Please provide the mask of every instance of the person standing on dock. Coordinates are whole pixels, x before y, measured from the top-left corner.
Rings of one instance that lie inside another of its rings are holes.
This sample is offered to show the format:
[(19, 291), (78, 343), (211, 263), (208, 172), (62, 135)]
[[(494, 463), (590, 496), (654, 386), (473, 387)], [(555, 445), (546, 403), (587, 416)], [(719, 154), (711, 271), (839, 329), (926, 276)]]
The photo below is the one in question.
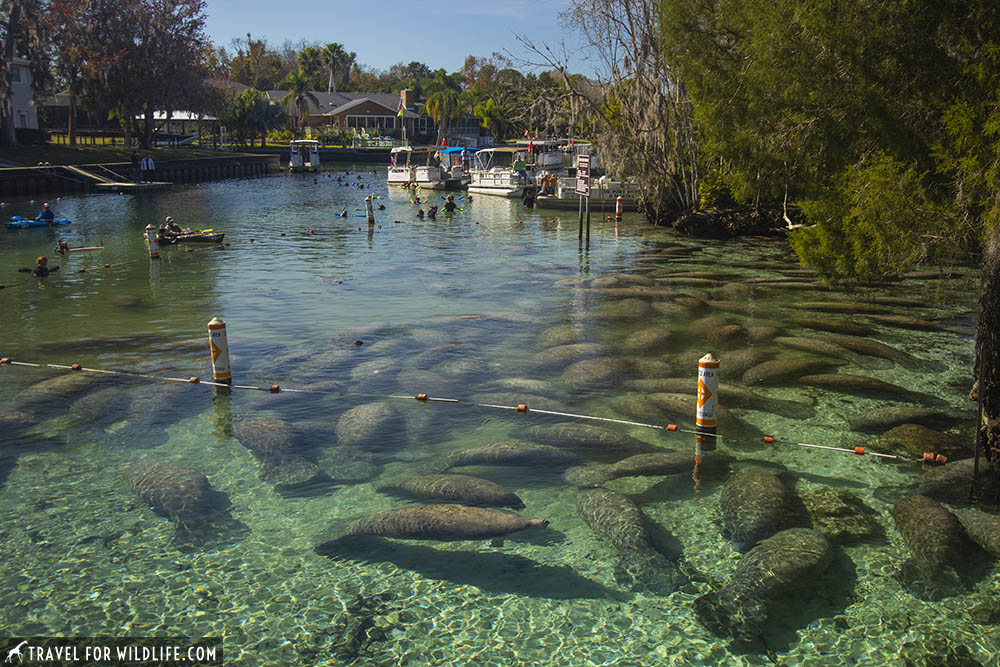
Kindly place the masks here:
[(140, 158), (134, 150), (131, 155), (132, 178), (133, 182), (138, 183), (140, 182), (141, 174)]
[(145, 182), (152, 182), (153, 172), (155, 169), (154, 161), (151, 157), (147, 156), (141, 159), (142, 180)]

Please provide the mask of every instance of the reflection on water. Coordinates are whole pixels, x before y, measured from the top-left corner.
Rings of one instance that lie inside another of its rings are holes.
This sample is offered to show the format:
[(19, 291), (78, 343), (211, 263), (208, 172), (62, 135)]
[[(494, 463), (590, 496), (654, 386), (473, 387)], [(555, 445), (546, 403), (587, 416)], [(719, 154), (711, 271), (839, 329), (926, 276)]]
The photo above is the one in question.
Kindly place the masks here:
[[(928, 447), (955, 460), (971, 455), (973, 408), (966, 399), (973, 351), (976, 271), (923, 275), (850, 294), (827, 291), (776, 241), (698, 243), (640, 223), (595, 220), (589, 251), (578, 246), (576, 214), (524, 209), (517, 201), (480, 196), (434, 221), (417, 221), (417, 205), (366, 167), (361, 172), (267, 177), (188, 186), (148, 196), (93, 195), (61, 198), (54, 206), (72, 227), (1, 233), (5, 356), (25, 362), (71, 364), (168, 378), (209, 377), (205, 324), (216, 314), (226, 320), (237, 384), (309, 391), (217, 391), (197, 384), (9, 365), (0, 367), (0, 504), (8, 556), (0, 566), (0, 617), (8, 635), (222, 635), (233, 664), (766, 664), (778, 653), (787, 664), (919, 664), (945, 646), (950, 658), (994, 664), (1000, 654), (981, 624), (995, 617), (997, 568), (949, 563), (961, 572), (951, 588), (921, 586), (913, 580), (904, 506), (890, 513), (924, 474), (916, 461)], [(410, 504), (499, 497), (506, 491), (525, 504), (517, 513), (550, 521), (546, 529), (475, 525), (484, 538), (454, 541), (455, 524), (382, 525), (386, 530), (426, 531), (438, 540), (342, 536), (356, 520)], [(696, 360), (709, 350), (721, 359), (720, 447), (694, 467)], [(168, 216), (188, 227), (224, 231), (228, 246), (164, 248), (158, 263), (147, 258), (141, 229)], [(57, 240), (106, 248), (57, 258), (61, 271), (41, 281), (13, 271), (52, 251)], [(795, 446), (795, 442), (897, 454), (900, 462)], [(370, 192), (384, 207), (371, 230), (362, 216)], [(29, 202), (15, 202), (4, 214), (33, 212)], [(658, 589), (633, 584), (664, 579), (672, 585)]]

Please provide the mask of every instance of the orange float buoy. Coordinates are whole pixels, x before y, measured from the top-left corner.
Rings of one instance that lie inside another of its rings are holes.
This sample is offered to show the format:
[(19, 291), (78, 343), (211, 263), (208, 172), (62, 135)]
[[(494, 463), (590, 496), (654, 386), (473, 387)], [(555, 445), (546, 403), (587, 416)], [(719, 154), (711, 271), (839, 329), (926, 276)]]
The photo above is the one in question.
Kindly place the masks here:
[(8, 357), (2, 357), (4, 358), (0, 358), (0, 364), (10, 364), (12, 360)]
[(81, 370), (82, 366), (78, 363), (74, 363), (70, 365), (71, 370), (77, 371)]
[(519, 412), (528, 412), (528, 405), (523, 403), (516, 406), (516, 410)]
[(415, 395), (415, 399), (421, 401), (426, 401), (428, 398), (427, 394), (423, 393), (422, 393)]
[(862, 446), (856, 446), (854, 449), (854, 453), (857, 455), (864, 455), (865, 453), (865, 448)]
[(280, 386), (278, 384), (274, 384), (270, 386), (269, 391), (272, 393), (278, 393), (282, 390), (280, 390)]
[(668, 424), (666, 428), (669, 431), (676, 431), (678, 427), (677, 426), (676, 424)]
[(188, 379), (188, 383), (196, 384), (200, 383), (200, 379), (196, 376), (193, 376)]
[(105, 268), (109, 268), (110, 266), (110, 264), (108, 263), (106, 263), (102, 266)]

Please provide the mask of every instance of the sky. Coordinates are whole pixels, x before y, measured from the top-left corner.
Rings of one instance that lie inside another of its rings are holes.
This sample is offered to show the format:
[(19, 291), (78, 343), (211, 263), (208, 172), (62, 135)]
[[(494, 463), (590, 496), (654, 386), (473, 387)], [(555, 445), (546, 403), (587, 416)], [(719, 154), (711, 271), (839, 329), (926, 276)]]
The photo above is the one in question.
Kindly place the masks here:
[[(347, 2), (343, 0), (294, 0), (288, 4), (271, 0), (207, 0), (206, 32), (215, 45), (230, 49), (233, 38), (245, 38), (248, 31), (255, 39), (264, 38), (272, 47), (280, 47), (285, 41), (319, 43), (340, 42), (348, 52), (355, 51), (359, 64), (385, 71), (395, 63), (423, 62), (433, 70), (442, 67), (451, 72), (459, 70), (467, 56), (487, 57), (496, 52), (538, 62), (515, 36), (522, 35), (540, 46), (547, 44), (554, 52), (562, 53), (562, 43), (570, 53), (579, 51), (579, 37), (561, 25), (559, 15), (569, 4), (571, 0), (379, 0)], [(580, 54), (570, 58), (572, 72), (587, 73), (589, 66)]]

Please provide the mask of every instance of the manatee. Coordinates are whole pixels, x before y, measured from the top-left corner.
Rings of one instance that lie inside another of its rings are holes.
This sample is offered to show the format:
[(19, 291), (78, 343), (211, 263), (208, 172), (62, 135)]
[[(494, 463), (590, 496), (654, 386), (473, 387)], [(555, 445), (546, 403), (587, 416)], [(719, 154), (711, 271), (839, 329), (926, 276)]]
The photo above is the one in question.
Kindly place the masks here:
[(634, 273), (619, 273), (612, 276), (613, 278), (622, 283), (632, 284), (646, 286), (650, 286), (654, 285), (654, 280), (648, 276)]
[(748, 317), (764, 319), (776, 319), (775, 313), (761, 306), (754, 300), (729, 301), (723, 300), (713, 300), (708, 302), (711, 307), (715, 309), (727, 312), (740, 314)]
[(706, 332), (704, 338), (710, 344), (720, 346), (735, 344), (747, 340), (747, 332), (741, 325), (735, 324), (728, 324), (721, 326), (712, 328)]
[(971, 545), (965, 532), (957, 517), (936, 501), (921, 495), (914, 495), (896, 503), (890, 511), (910, 555), (909, 559), (904, 563), (901, 572), (903, 583), (921, 598), (936, 600), (960, 592), (963, 586), (954, 566), (962, 562), (964, 553)]
[(635, 589), (662, 594), (668, 594), (684, 583), (685, 579), (675, 563), (654, 547), (654, 541), (650, 531), (651, 523), (642, 510), (624, 495), (605, 489), (585, 489), (578, 492), (576, 507), (579, 515), (595, 533), (609, 542), (618, 554), (620, 560), (615, 579), (628, 581)]
[(37, 417), (25, 412), (11, 411), (0, 411), (0, 427), (5, 433), (12, 429), (24, 429), (35, 425), (39, 422)]
[(647, 452), (655, 448), (650, 445), (618, 431), (606, 428), (572, 422), (563, 422), (554, 424), (530, 426), (523, 430), (523, 436), (531, 440), (582, 451), (591, 456), (620, 459), (623, 454), (629, 454)]
[(535, 355), (534, 362), (542, 366), (563, 366), (582, 359), (599, 355), (604, 351), (603, 346), (592, 343), (575, 343), (549, 348)]
[(105, 426), (125, 417), (131, 400), (129, 395), (119, 387), (105, 387), (90, 392), (74, 401), (69, 410), (68, 415), (74, 424), (81, 426)]
[(263, 481), (272, 485), (279, 490), (289, 490), (327, 483), (331, 481), (328, 475), (314, 462), (302, 456), (296, 455), (291, 455), (280, 458), (270, 458), (262, 461), (259, 478)]
[(590, 281), (589, 287), (599, 289), (611, 288), (616, 287), (620, 284), (619, 280), (613, 276), (601, 276)]
[(323, 350), (305, 359), (294, 370), (291, 376), (310, 380), (315, 377), (324, 378), (346, 367), (355, 356), (352, 350), (344, 348), (336, 348)]
[(397, 376), (397, 380), (400, 392), (415, 395), (422, 393), (435, 397), (447, 397), (451, 392), (453, 388), (449, 382), (439, 375), (430, 371), (413, 368), (407, 368), (400, 371)]
[(348, 526), (342, 536), (373, 536), (408, 539), (448, 541), (471, 540), (499, 537), (528, 528), (548, 526), (548, 520), (524, 517), (510, 512), (455, 504), (432, 504), (413, 506), (381, 512), (355, 521)]
[(634, 372), (630, 363), (622, 359), (610, 357), (597, 357), (576, 362), (565, 369), (561, 376), (561, 380), (572, 389), (580, 390), (587, 389), (604, 389), (617, 387), (628, 376)]
[(746, 336), (751, 343), (756, 344), (766, 343), (774, 339), (782, 333), (782, 329), (777, 326), (761, 324), (745, 327)]
[(635, 370), (635, 374), (639, 377), (647, 378), (654, 377), (661, 377), (671, 375), (675, 370), (675, 365), (662, 359), (646, 357), (633, 357), (628, 359), (629, 362)]
[(693, 339), (700, 341), (706, 338), (713, 330), (729, 326), (733, 324), (733, 318), (727, 315), (718, 313), (714, 313), (696, 319), (690, 322), (687, 331), (687, 335)]
[(824, 488), (801, 496), (802, 500), (812, 520), (813, 526), (833, 543), (838, 544), (854, 543), (864, 541), (882, 541), (885, 536), (884, 530), (878, 521), (873, 510), (868, 507), (855, 495), (847, 491)]
[(621, 343), (620, 348), (627, 352), (643, 351), (664, 346), (669, 340), (671, 333), (668, 329), (657, 327), (637, 330), (628, 335)]
[(684, 287), (707, 288), (717, 287), (721, 285), (722, 281), (708, 278), (688, 277), (665, 277), (656, 279), (657, 285), (666, 285), (674, 287)]
[(824, 335), (817, 338), (835, 343), (858, 353), (887, 359), (906, 368), (918, 370), (925, 365), (922, 361), (905, 352), (871, 339), (853, 335)]
[(398, 362), (389, 357), (384, 357), (362, 363), (358, 365), (350, 372), (350, 380), (357, 382), (369, 381), (379, 379), (391, 374), (398, 366)]
[(927, 452), (942, 454), (951, 459), (966, 457), (973, 453), (974, 443), (973, 439), (960, 436), (956, 434), (944, 433), (916, 424), (906, 423), (895, 427), (886, 432), (878, 441), (878, 446), (892, 453), (897, 452), (914, 459), (919, 459)]
[(554, 392), (555, 388), (548, 382), (541, 380), (529, 378), (524, 378), (511, 377), (507, 378), (501, 378), (493, 381), (492, 384), (504, 390), (523, 391), (528, 393), (545, 395)]
[(427, 368), (441, 362), (459, 357), (465, 354), (469, 351), (469, 344), (465, 343), (452, 343), (439, 346), (424, 351), (417, 355), (413, 360), (414, 366), (418, 368)]
[(977, 545), (996, 559), (1000, 559), (1000, 515), (988, 513), (975, 508), (968, 508), (956, 513), (967, 534)]
[(719, 371), (719, 377), (723, 380), (740, 379), (746, 371), (767, 361), (771, 357), (758, 347), (749, 347), (741, 350), (727, 351), (722, 359)]
[(808, 526), (808, 518), (800, 499), (773, 474), (751, 470), (734, 474), (725, 484), (720, 497), (724, 535), (731, 540), (738, 551), (746, 551), (762, 540), (780, 531), (795, 527)]
[[(612, 464), (569, 468), (564, 474), (564, 479), (567, 483), (580, 487), (597, 486), (611, 480), (624, 477), (647, 476), (660, 476), (678, 474), (693, 474), (695, 470), (695, 461), (692, 452), (674, 452), (662, 451), (658, 452), (634, 455)], [(727, 465), (725, 458), (714, 456), (705, 458), (698, 467), (702, 473), (708, 470), (715, 471)]]
[(445, 377), (453, 380), (475, 375), (482, 375), (488, 370), (488, 366), (483, 360), (472, 358), (465, 358), (458, 358), (442, 362), (432, 366), (431, 371)]
[(161, 461), (140, 461), (132, 466), (126, 476), (132, 492), (158, 512), (165, 514), (178, 525), (185, 525), (200, 520), (210, 505), (209, 501), (211, 486), (204, 474), (189, 466), (177, 462)]
[(850, 417), (848, 421), (851, 430), (862, 432), (883, 432), (902, 424), (911, 423), (925, 425), (944, 425), (955, 423), (956, 419), (952, 416), (937, 410), (923, 407), (909, 406), (885, 406), (864, 411), (860, 414)]
[(840, 358), (852, 364), (864, 367), (870, 365), (863, 356), (839, 344), (813, 337), (786, 337), (774, 337), (774, 342), (784, 346), (811, 353)]
[(885, 398), (891, 400), (919, 402), (931, 398), (896, 385), (869, 377), (851, 374), (816, 374), (799, 376), (797, 383), (821, 388), (825, 390), (865, 397)]
[(581, 336), (581, 329), (571, 326), (565, 326), (547, 329), (540, 334), (538, 340), (543, 347), (554, 347), (574, 343), (578, 341)]
[(878, 324), (900, 328), (911, 329), (925, 331), (943, 331), (947, 329), (940, 324), (932, 321), (908, 316), (898, 315), (880, 315), (872, 314), (867, 316), (869, 320)]
[(394, 429), (398, 424), (400, 415), (392, 406), (385, 402), (378, 401), (357, 406), (344, 412), (338, 420), (335, 428), (338, 444), (344, 447), (356, 447), (377, 444), (379, 437)]
[(747, 642), (758, 637), (767, 618), (769, 604), (798, 589), (812, 588), (833, 559), (833, 550), (828, 540), (820, 533), (807, 528), (792, 528), (780, 532), (760, 542), (741, 559), (733, 576), (724, 586), (695, 600), (694, 609), (698, 620), (714, 633), (720, 636), (732, 635), (739, 640)]
[(638, 319), (645, 316), (651, 308), (647, 301), (635, 298), (630, 299), (625, 299), (617, 300), (596, 310), (590, 311), (587, 315), (588, 317), (604, 321), (626, 321)]
[(830, 318), (804, 317), (790, 317), (785, 320), (792, 324), (796, 324), (803, 327), (841, 334), (856, 336), (866, 336), (872, 334), (873, 330), (867, 326), (853, 321)]
[(807, 291), (825, 291), (830, 289), (821, 282), (805, 282), (797, 280), (792, 277), (785, 279), (770, 279), (754, 281), (755, 286), (790, 290)]
[(968, 505), (972, 499), (981, 499), (986, 502), (996, 504), (1000, 499), (1000, 490), (997, 486), (997, 479), (992, 467), (983, 457), (979, 462), (979, 478), (975, 477), (975, 458), (968, 458), (949, 462), (943, 465), (933, 467), (922, 474), (919, 479), (917, 492), (924, 496), (956, 506)]
[(14, 411), (35, 415), (56, 409), (64, 409), (72, 399), (82, 395), (90, 390), (106, 379), (107, 377), (82, 371), (71, 371), (41, 381), (27, 388), (15, 395), (11, 402)]
[(288, 456), (293, 448), (294, 432), (291, 426), (283, 420), (274, 418), (241, 418), (235, 420), (233, 424), (233, 432), (235, 436), (241, 443), (261, 460), (276, 459)]
[(750, 385), (789, 383), (800, 377), (821, 371), (845, 363), (840, 360), (835, 361), (818, 357), (788, 357), (768, 361), (751, 368), (744, 373), (742, 379), (743, 384)]
[(618, 412), (633, 419), (651, 422), (657, 422), (664, 419), (664, 412), (642, 393), (628, 392), (623, 394), (617, 395), (609, 400), (610, 406)]
[(804, 309), (825, 312), (855, 314), (880, 314), (889, 312), (885, 307), (867, 303), (840, 301), (812, 301), (810, 302), (799, 302), (794, 306)]
[[(811, 405), (797, 401), (770, 398), (756, 390), (725, 383), (718, 383), (718, 400), (720, 406), (751, 409), (780, 415), (793, 418), (806, 418), (814, 415), (814, 410)], [(690, 378), (653, 378), (627, 381), (625, 385), (643, 392), (652, 393), (686, 393), (696, 397), (697, 388)]]
[(900, 297), (883, 295), (875, 295), (870, 299), (873, 303), (878, 304), (892, 306), (915, 307), (924, 307), (928, 304), (924, 301), (904, 297)]
[(502, 486), (482, 478), (457, 474), (431, 474), (399, 478), (380, 487), (379, 491), (403, 491), (419, 498), (457, 501), (464, 504), (482, 506), (509, 507), (516, 509), (524, 508), (524, 504), (519, 497)]
[(516, 440), (509, 440), (456, 451), (444, 457), (440, 463), (440, 469), (445, 470), (454, 467), (480, 465), (562, 467), (578, 462), (578, 457), (572, 452), (556, 447)]
[(666, 316), (667, 319), (676, 322), (680, 322), (685, 320), (690, 316), (691, 310), (689, 307), (673, 302), (654, 302), (651, 307), (662, 315)]

